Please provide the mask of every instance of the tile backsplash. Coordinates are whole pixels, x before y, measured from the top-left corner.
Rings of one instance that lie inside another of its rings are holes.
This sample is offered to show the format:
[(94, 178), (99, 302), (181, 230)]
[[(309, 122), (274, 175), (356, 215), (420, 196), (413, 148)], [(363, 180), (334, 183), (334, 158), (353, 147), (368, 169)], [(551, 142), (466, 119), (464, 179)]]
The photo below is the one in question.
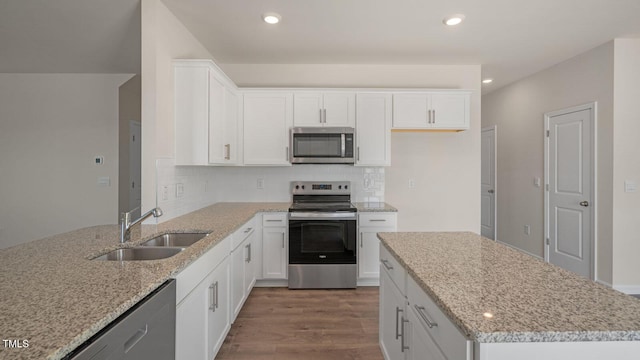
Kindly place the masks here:
[[(289, 167), (239, 167), (197, 166), (175, 166), (175, 159), (158, 159), (156, 163), (157, 205), (163, 209), (165, 215), (159, 220), (163, 222), (217, 202), (287, 202), (291, 200), (290, 189), (290, 181), (352, 181), (352, 202), (384, 202), (385, 176), (385, 167), (358, 167), (346, 165), (297, 165)], [(258, 188), (258, 182), (262, 182), (262, 189)]]

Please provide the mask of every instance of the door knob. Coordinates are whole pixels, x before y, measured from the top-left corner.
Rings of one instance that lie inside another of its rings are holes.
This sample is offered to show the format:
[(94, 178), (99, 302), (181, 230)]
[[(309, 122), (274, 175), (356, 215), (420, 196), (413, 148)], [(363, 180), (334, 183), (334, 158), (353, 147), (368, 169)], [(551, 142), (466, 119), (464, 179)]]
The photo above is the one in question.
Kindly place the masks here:
[(487, 191), (489, 192), (488, 193), (492, 194), (495, 192), (493, 191), (495, 190), (491, 189)]
[(579, 204), (580, 206), (587, 207), (589, 206), (589, 202), (587, 201), (581, 201)]

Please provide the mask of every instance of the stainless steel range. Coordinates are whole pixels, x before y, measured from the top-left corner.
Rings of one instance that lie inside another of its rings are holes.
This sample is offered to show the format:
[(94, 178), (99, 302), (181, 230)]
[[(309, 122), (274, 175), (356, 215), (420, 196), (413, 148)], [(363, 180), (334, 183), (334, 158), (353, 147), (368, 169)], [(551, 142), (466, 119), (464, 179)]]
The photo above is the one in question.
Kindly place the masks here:
[(357, 277), (357, 245), (356, 209), (351, 203), (351, 182), (292, 182), (292, 204), (289, 210), (289, 289), (318, 288), (355, 288)]

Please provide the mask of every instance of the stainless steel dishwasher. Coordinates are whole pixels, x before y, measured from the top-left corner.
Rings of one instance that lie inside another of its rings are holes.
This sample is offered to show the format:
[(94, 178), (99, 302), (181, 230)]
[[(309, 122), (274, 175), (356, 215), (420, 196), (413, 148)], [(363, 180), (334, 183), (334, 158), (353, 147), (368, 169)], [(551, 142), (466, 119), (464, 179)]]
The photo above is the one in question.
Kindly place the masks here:
[(157, 289), (102, 330), (73, 352), (65, 357), (65, 359), (81, 360), (104, 360), (127, 359), (144, 360), (148, 359), (159, 360), (175, 360), (175, 328), (176, 290), (175, 279), (166, 282)]

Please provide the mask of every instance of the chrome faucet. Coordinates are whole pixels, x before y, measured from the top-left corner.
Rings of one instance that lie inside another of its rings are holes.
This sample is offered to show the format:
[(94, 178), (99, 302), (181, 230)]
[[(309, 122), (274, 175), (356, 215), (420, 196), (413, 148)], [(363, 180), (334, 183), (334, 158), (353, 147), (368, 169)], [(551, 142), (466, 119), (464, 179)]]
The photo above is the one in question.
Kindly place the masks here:
[(132, 227), (141, 222), (147, 218), (152, 215), (157, 218), (163, 215), (163, 211), (157, 207), (142, 215), (138, 220), (131, 221), (131, 212), (125, 212), (121, 214), (121, 224), (120, 243), (124, 243), (128, 239), (131, 227)]

